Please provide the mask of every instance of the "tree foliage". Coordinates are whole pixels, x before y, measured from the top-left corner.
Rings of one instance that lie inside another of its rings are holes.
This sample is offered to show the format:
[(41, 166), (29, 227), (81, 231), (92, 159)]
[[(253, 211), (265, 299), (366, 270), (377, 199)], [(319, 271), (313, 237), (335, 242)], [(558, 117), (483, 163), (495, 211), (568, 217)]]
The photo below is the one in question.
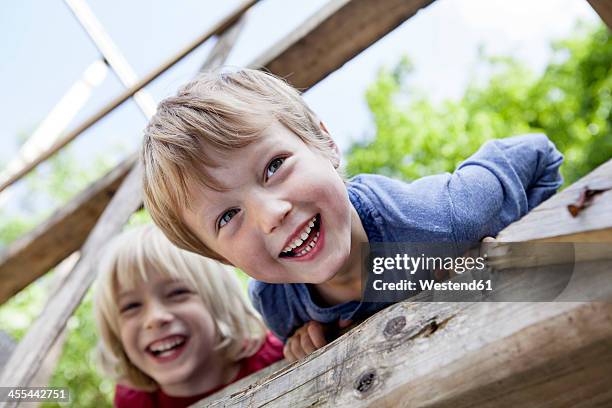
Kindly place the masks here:
[(432, 174), (454, 170), (460, 162), (476, 151), (486, 140), (529, 132), (544, 132), (554, 141), (566, 158), (562, 171), (567, 185), (612, 157), (612, 41), (610, 33), (604, 26), (592, 27), (579, 26), (575, 35), (571, 38), (553, 43), (553, 58), (543, 73), (539, 76), (532, 73), (522, 64), (511, 58), (483, 58), (480, 69), (491, 74), (486, 81), (472, 80), (463, 97), (456, 101), (446, 101), (437, 105), (406, 87), (412, 68), (407, 56), (393, 69), (381, 69), (376, 81), (369, 87), (366, 98), (375, 122), (376, 134), (373, 140), (353, 145), (347, 157), (347, 172), (351, 175), (362, 173), (378, 173), (409, 180)]

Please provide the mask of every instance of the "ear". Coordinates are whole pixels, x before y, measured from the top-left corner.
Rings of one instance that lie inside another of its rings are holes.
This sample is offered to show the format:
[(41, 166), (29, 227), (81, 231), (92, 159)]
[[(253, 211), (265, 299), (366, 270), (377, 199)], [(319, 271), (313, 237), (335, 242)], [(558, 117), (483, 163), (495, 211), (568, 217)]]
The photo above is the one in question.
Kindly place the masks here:
[(341, 154), (339, 149), (337, 145), (334, 141), (326, 127), (324, 123), (321, 120), (319, 123), (322, 132), (328, 136), (328, 143), (331, 149), (331, 157), (333, 166), (337, 169), (339, 167), (341, 159)]

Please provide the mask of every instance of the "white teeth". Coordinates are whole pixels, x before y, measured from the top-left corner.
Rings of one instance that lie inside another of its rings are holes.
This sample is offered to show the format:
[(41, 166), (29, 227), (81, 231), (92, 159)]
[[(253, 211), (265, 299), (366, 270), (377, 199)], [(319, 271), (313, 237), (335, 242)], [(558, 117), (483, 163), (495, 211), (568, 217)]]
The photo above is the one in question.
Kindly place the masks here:
[(308, 253), (314, 248), (316, 244), (316, 240), (318, 239), (318, 231), (317, 233), (317, 237), (316, 235), (313, 239), (306, 248), (305, 248), (297, 255), (302, 256)]
[[(298, 247), (302, 245), (309, 237), (316, 220), (316, 216), (314, 216), (305, 227), (298, 237), (286, 247), (281, 251), (284, 253), (289, 252)], [(298, 255), (302, 255), (306, 253), (314, 246), (312, 241), (308, 247), (302, 250)], [(318, 231), (314, 239), (314, 243), (318, 239), (319, 233)]]
[(151, 351), (156, 352), (163, 352), (171, 349), (184, 342), (184, 340), (182, 339), (175, 339), (174, 340), (164, 341), (162, 342), (158, 342), (153, 345), (149, 347)]
[(299, 253), (300, 256), (304, 255), (308, 253), (313, 249), (316, 244), (317, 243), (313, 241), (305, 248)]

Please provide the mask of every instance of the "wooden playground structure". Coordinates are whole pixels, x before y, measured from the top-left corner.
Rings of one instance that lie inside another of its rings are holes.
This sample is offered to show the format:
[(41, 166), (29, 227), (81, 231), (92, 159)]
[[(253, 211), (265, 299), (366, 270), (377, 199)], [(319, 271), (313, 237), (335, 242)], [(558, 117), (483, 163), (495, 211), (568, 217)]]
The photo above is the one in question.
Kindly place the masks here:
[[(580, 266), (594, 271), (583, 289), (602, 302), (518, 303), (400, 303), (382, 311), (302, 361), (289, 365), (281, 361), (228, 387), (201, 402), (198, 406), (437, 406), (468, 407), (533, 406), (551, 407), (612, 406), (612, 282), (610, 278), (610, 260), (598, 258), (583, 261)], [(43, 311), (0, 369), (0, 385), (4, 387), (26, 386), (32, 383), (95, 277), (95, 262), (100, 246), (121, 231), (130, 216), (142, 206), (141, 167), (133, 153), (32, 231), (0, 251), (0, 302), (5, 302), (54, 267), (62, 278)], [(248, 65), (286, 78), (296, 87), (305, 91), (435, 0), (331, 0), (318, 12)], [(122, 79), (126, 89), (95, 114), (14, 171), (0, 174), (0, 192), (22, 178), (128, 99), (135, 98), (144, 115), (150, 118), (155, 109), (144, 88), (200, 45), (215, 37), (217, 42), (201, 68), (206, 69), (222, 65), (239, 34), (249, 10), (257, 1), (249, 0), (142, 79), (135, 78), (128, 63), (79, 0), (66, 0), (112, 70)], [(612, 159), (502, 231), (497, 239), (510, 242), (602, 242), (612, 245)], [(572, 217), (567, 208), (587, 188), (604, 189), (577, 217)], [(612, 29), (612, 0), (587, 0), (608, 26)]]

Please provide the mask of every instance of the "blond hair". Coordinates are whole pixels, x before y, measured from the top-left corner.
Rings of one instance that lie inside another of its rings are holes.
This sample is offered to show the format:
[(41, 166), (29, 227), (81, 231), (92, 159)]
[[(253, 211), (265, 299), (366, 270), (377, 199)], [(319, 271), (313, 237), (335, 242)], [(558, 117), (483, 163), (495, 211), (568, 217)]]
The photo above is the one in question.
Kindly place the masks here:
[(147, 225), (124, 232), (108, 244), (99, 262), (99, 270), (94, 299), (94, 312), (101, 340), (98, 351), (101, 367), (119, 382), (126, 382), (133, 387), (146, 390), (152, 390), (158, 387), (154, 380), (135, 366), (127, 356), (120, 339), (119, 316), (117, 293), (119, 288), (130, 290), (140, 282), (147, 282), (152, 270), (164, 276), (185, 281), (198, 293), (213, 319), (219, 340), (215, 350), (231, 360), (236, 361), (253, 354), (261, 345), (265, 338), (266, 329), (259, 316), (245, 298), (233, 269), (218, 262), (180, 249), (172, 245), (155, 226)]
[(174, 245), (225, 262), (224, 258), (207, 247), (186, 224), (182, 215), (183, 211), (190, 209), (189, 186), (203, 185), (216, 190), (223, 189), (207, 172), (207, 168), (218, 166), (218, 157), (224, 152), (245, 146), (258, 139), (261, 133), (275, 120), (289, 129), (308, 145), (323, 153), (338, 168), (338, 157), (334, 155), (334, 143), (329, 134), (321, 129), (320, 122), (304, 101), (297, 90), (281, 79), (262, 71), (245, 69), (235, 72), (207, 72), (182, 87), (175, 96), (163, 100), (145, 130), (142, 151), (142, 159), (144, 166), (144, 202), (154, 221)]

